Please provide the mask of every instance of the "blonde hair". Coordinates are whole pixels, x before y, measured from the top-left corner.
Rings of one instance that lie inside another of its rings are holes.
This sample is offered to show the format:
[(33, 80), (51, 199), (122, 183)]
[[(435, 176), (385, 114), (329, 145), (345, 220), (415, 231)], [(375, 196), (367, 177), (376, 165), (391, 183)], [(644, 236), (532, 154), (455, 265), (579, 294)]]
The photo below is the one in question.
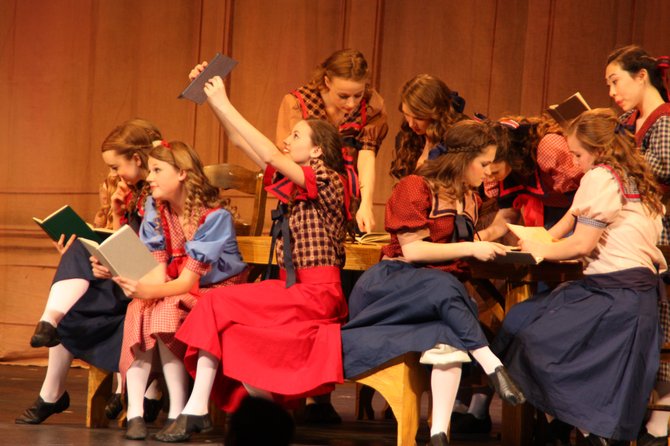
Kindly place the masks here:
[(357, 82), (361, 82), (365, 84), (365, 98), (369, 98), (369, 88), (370, 74), (367, 61), (360, 51), (353, 49), (343, 49), (333, 53), (325, 60), (317, 66), (313, 73), (309, 86), (320, 90), (327, 90), (325, 83), (326, 76), (331, 80), (335, 78), (340, 78)]
[(120, 179), (118, 175), (110, 173), (100, 185), (99, 192), (100, 202), (101, 206), (94, 218), (94, 227), (101, 228), (112, 229), (113, 219), (113, 214), (111, 206), (111, 197), (115, 192)]
[(606, 164), (614, 170), (625, 184), (632, 180), (638, 190), (642, 204), (653, 215), (663, 214), (663, 206), (661, 201), (662, 191), (640, 150), (636, 149), (632, 134), (619, 123), (616, 115), (611, 109), (597, 108), (583, 113), (571, 123), (566, 134), (573, 135), (578, 140), (586, 151), (595, 156), (594, 164)]

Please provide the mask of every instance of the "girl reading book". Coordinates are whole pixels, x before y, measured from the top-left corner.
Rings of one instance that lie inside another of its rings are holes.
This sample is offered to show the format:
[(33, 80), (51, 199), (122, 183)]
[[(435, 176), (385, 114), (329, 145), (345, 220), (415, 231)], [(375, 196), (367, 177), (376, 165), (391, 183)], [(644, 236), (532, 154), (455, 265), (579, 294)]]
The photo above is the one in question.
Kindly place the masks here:
[(277, 263), (281, 269), (280, 278), (217, 290), (201, 298), (177, 334), (177, 338), (189, 345), (184, 363), (195, 378), (193, 391), (182, 413), (172, 425), (157, 434), (158, 440), (170, 442), (185, 441), (192, 433), (209, 429), (208, 402), (210, 394), (223, 410), (232, 411), (248, 392), (255, 396), (287, 400), (326, 393), (342, 380), (342, 361), (339, 329), (347, 314), (346, 302), (340, 284), (340, 269), (344, 263), (345, 225), (348, 213), (344, 203), (348, 202), (341, 139), (336, 128), (324, 120), (299, 121), (285, 140), (280, 150), (240, 115), (228, 99), (221, 78), (213, 77), (204, 87), (210, 106), (224, 126), (234, 146), (240, 148), (260, 167), (265, 170), (270, 192), (277, 196), (282, 204), (277, 229)]
[(463, 113), (465, 106), (465, 100), (438, 78), (428, 74), (419, 74), (405, 83), (401, 92), (401, 101), (399, 109), (403, 116), (400, 130), (396, 136), (394, 156), (390, 171), (391, 175), (398, 179), (413, 173), (424, 161), (435, 156), (439, 155), (439, 149), (429, 157), (431, 152), (443, 139), (448, 130), (454, 123), (467, 118)]
[[(62, 255), (52, 284), (44, 311), (30, 341), (32, 347), (50, 347), (47, 371), (38, 399), (15, 422), (19, 424), (39, 424), (51, 415), (66, 410), (69, 406), (69, 396), (65, 389), (67, 373), (74, 357), (80, 358), (97, 367), (111, 371), (118, 371), (118, 366), (125, 313), (129, 301), (117, 285), (96, 273), (89, 260), (89, 255), (81, 243), (73, 240), (65, 241), (62, 236), (56, 247)], [(141, 119), (133, 119), (118, 126), (106, 137), (101, 146), (103, 160), (110, 169), (110, 174), (104, 184), (104, 191), (101, 195), (102, 208), (95, 220), (98, 225), (112, 229), (118, 229), (122, 223), (127, 223), (138, 230), (143, 214), (143, 203), (147, 191), (144, 179), (147, 174), (147, 153), (151, 149), (153, 141), (161, 141), (161, 132), (151, 123)], [(109, 417), (116, 417), (121, 409), (121, 381), (111, 403)], [(149, 404), (157, 415), (157, 399), (153, 398)]]
[[(659, 58), (652, 57), (639, 46), (629, 45), (616, 50), (608, 56), (605, 76), (610, 96), (624, 112), (618, 119), (635, 135), (636, 144), (640, 149), (664, 191), (664, 202), (667, 213), (670, 206), (668, 199), (670, 195), (670, 103), (668, 103), (668, 90), (667, 71), (670, 66), (670, 60), (667, 56)], [(654, 411), (646, 425), (647, 434), (638, 443), (644, 445), (667, 444), (669, 412)], [(659, 394), (658, 404), (670, 404), (670, 364), (663, 362), (660, 367), (656, 389)], [(661, 323), (666, 339), (670, 336), (670, 304), (663, 298), (659, 303)], [(663, 220), (664, 228), (660, 243), (666, 245), (670, 243), (670, 217), (666, 215)]]
[[(549, 260), (580, 259), (584, 264), (584, 278), (563, 284), (550, 293), (540, 294), (511, 308), (494, 345), (500, 351), (511, 376), (517, 381), (531, 404), (548, 414), (553, 424), (564, 422), (578, 427), (592, 445), (604, 445), (616, 441), (630, 441), (637, 437), (659, 364), (660, 339), (658, 325), (659, 274), (667, 268), (663, 255), (656, 246), (662, 230), (662, 214), (661, 191), (641, 153), (635, 150), (631, 134), (618, 124), (616, 117), (610, 109), (595, 109), (584, 113), (569, 126), (567, 140), (575, 162), (585, 173), (569, 211), (549, 232), (557, 242), (551, 244), (521, 239), (521, 248)], [(552, 429), (559, 444), (569, 444), (568, 430)]]
[(494, 135), (486, 124), (473, 121), (462, 121), (453, 125), (442, 142), (446, 153), (423, 164), (415, 174), (404, 177), (394, 188), (386, 207), (386, 229), (391, 235), (391, 243), (382, 249), (383, 260), (365, 272), (354, 288), (350, 300), (350, 320), (342, 329), (344, 368), (346, 377), (355, 377), (408, 352), (423, 352), (421, 362), (431, 365), (432, 409), (431, 445), (446, 445), (449, 422), (461, 375), (461, 363), (470, 361), (468, 353), (480, 364), (503, 399), (512, 404), (524, 402), (524, 396), (508, 376), (499, 359), (491, 352), (478, 320), (477, 308), (459, 279), (467, 276), (467, 264), (461, 259), (472, 256), (484, 262), (506, 253), (504, 246), (494, 243), (472, 241), (480, 202), (476, 190), (488, 173), (496, 151)]
[(147, 438), (147, 430), (143, 415), (143, 396), (154, 364), (161, 364), (170, 399), (168, 418), (174, 420), (184, 407), (188, 393), (188, 376), (182, 360), (187, 346), (174, 337), (176, 332), (198, 299), (215, 289), (244, 282), (246, 278), (246, 266), (239, 255), (231, 213), (220, 207), (219, 190), (209, 183), (196, 152), (182, 142), (164, 142), (151, 150), (148, 161), (149, 173), (147, 180), (152, 194), (147, 202), (139, 236), (159, 262), (157, 267), (138, 281), (118, 276), (113, 279), (132, 300), (127, 310), (119, 368), (127, 383), (128, 401), (126, 438), (136, 440)]

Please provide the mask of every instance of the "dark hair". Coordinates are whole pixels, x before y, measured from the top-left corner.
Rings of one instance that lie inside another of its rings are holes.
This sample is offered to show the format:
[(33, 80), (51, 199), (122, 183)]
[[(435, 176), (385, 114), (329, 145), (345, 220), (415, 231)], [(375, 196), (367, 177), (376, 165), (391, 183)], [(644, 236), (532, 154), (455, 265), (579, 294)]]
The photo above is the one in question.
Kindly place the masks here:
[(641, 153), (636, 147), (632, 134), (620, 124), (614, 112), (608, 108), (598, 108), (584, 112), (572, 122), (568, 129), (568, 135), (574, 135), (586, 151), (595, 156), (594, 164), (606, 164), (613, 168), (625, 185), (630, 179), (634, 182), (638, 190), (642, 204), (652, 213), (658, 215), (663, 213), (663, 206), (661, 202), (662, 192), (648, 164)]
[(665, 71), (668, 63), (667, 59), (663, 59), (664, 63), (660, 63), (662, 59), (657, 59), (651, 56), (643, 49), (639, 46), (635, 45), (629, 45), (617, 49), (610, 54), (607, 59), (607, 64), (616, 63), (624, 70), (633, 75), (638, 74), (643, 68), (647, 71), (651, 84), (659, 93), (665, 102), (669, 101), (667, 86), (664, 82), (665, 78)]
[(433, 160), (426, 161), (416, 173), (428, 179), (435, 191), (443, 186), (449, 194), (455, 197), (461, 197), (469, 187), (463, 181), (465, 170), (474, 159), (485, 151), (488, 147), (496, 145), (495, 136), (490, 125), (486, 123), (469, 120), (465, 120), (456, 123), (448, 130), (442, 144), (446, 147), (446, 153)]
[[(537, 161), (537, 148), (540, 142), (547, 134), (552, 133), (563, 135), (561, 127), (551, 118), (545, 115), (538, 117), (509, 116), (501, 117), (499, 122), (492, 124), (494, 132), (496, 136), (497, 146), (496, 156), (494, 162), (504, 162), (508, 163), (512, 171), (524, 177), (531, 175), (535, 172)], [(513, 121), (519, 124), (517, 128), (501, 123), (503, 121)]]
[(466, 102), (447, 86), (443, 81), (436, 77), (428, 74), (419, 74), (405, 83), (401, 92), (401, 101), (399, 107), (400, 112), (404, 103), (415, 117), (430, 121), (424, 135), (418, 135), (412, 130), (404, 117), (401, 124), (401, 128), (396, 136), (394, 158), (391, 165), (390, 174), (398, 179), (414, 172), (419, 158), (422, 152), (427, 140), (434, 145), (438, 144), (443, 138), (446, 132), (455, 122), (466, 119), (462, 112)]
[(345, 174), (344, 161), (342, 151), (343, 143), (342, 139), (336, 127), (327, 121), (318, 119), (308, 119), (304, 121), (310, 128), (312, 133), (311, 138), (312, 142), (315, 146), (319, 146), (322, 150), (322, 154), (321, 158), (326, 166), (335, 171), (342, 174)]

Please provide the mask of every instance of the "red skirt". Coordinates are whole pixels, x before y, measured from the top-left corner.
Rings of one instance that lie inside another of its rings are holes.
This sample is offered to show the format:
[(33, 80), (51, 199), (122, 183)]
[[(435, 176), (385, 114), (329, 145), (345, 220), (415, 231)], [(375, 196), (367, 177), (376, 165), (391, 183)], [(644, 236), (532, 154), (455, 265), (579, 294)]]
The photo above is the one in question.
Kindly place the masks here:
[(288, 400), (326, 393), (333, 390), (335, 384), (343, 381), (340, 327), (347, 317), (347, 308), (340, 281), (340, 269), (336, 267), (315, 267), (297, 270), (297, 283), (286, 289), (284, 280), (271, 280), (212, 290), (200, 298), (177, 333), (177, 338), (188, 346), (184, 362), (190, 374), (195, 377), (199, 349), (206, 351), (220, 360), (219, 372), (215, 381), (212, 396), (219, 407), (226, 411), (233, 411), (246, 394), (243, 383), (271, 392), (280, 400)]

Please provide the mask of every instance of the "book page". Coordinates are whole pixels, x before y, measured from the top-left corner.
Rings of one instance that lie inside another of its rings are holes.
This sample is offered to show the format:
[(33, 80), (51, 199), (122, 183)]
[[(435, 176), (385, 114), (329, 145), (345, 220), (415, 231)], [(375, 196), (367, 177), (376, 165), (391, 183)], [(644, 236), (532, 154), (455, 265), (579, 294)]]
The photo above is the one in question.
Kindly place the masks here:
[(383, 232), (369, 232), (355, 237), (355, 241), (360, 244), (386, 244), (390, 243), (391, 238), (389, 233)]
[(543, 227), (528, 227), (520, 225), (516, 225), (508, 223), (506, 223), (509, 230), (520, 239), (525, 240), (530, 240), (539, 242), (544, 243), (553, 243), (553, 239), (549, 232)]

